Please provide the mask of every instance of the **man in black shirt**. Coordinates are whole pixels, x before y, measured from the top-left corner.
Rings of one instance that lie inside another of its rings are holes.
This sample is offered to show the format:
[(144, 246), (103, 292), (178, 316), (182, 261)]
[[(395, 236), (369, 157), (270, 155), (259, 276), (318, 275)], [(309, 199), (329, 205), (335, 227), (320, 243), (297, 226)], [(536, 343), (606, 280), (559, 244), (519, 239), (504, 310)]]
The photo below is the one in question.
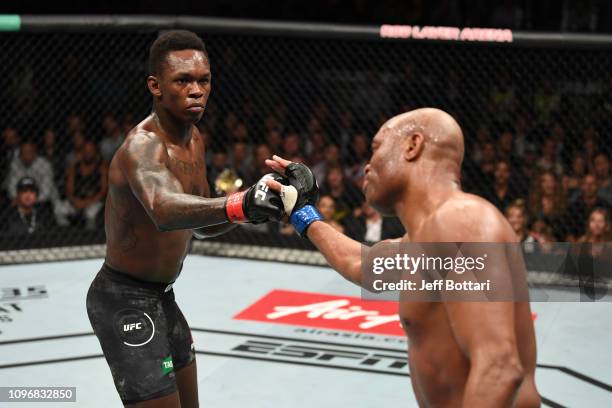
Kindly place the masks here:
[(594, 208), (601, 207), (610, 210), (610, 204), (598, 195), (598, 188), (596, 176), (592, 174), (588, 174), (583, 177), (580, 188), (581, 192), (580, 196), (568, 207), (564, 224), (567, 229), (566, 236), (576, 239), (584, 234), (586, 222), (590, 213)]
[(484, 197), (490, 201), (494, 205), (503, 213), (506, 209), (506, 207), (516, 200), (519, 196), (513, 182), (510, 161), (501, 158), (495, 165), (493, 184), (488, 187), (485, 191)]
[(18, 181), (17, 188), (16, 205), (10, 208), (6, 217), (5, 233), (12, 235), (31, 235), (47, 228), (53, 223), (53, 216), (50, 208), (41, 205), (37, 203), (38, 195), (38, 187), (35, 180), (30, 177), (24, 177)]

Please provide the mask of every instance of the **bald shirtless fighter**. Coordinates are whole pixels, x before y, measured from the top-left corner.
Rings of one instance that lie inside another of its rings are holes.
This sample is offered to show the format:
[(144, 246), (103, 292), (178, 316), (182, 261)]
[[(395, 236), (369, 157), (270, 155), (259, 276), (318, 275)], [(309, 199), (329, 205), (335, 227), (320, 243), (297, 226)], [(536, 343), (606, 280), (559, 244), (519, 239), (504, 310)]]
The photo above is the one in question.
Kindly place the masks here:
[(179, 274), (193, 234), (200, 238), (218, 235), (233, 228), (236, 222), (264, 222), (271, 219), (279, 220), (283, 211), (283, 204), (278, 194), (269, 190), (265, 183), (266, 176), (248, 190), (221, 198), (210, 198), (204, 161), (204, 142), (195, 125), (203, 115), (211, 87), (211, 71), (204, 43), (196, 34), (185, 31), (170, 31), (160, 36), (150, 48), (148, 87), (153, 97), (153, 112), (132, 130), (113, 158), (109, 170), (109, 189), (105, 210), (105, 225), (107, 242), (105, 262), (91, 285), (87, 297), (87, 309), (90, 321), (109, 365), (119, 395), (125, 406), (142, 407), (198, 407), (198, 397), (195, 358), (190, 330), (174, 299), (172, 284)]
[[(399, 313), (409, 341), (409, 362), (413, 387), (420, 407), (538, 407), (541, 401), (535, 386), (536, 346), (529, 302), (437, 302), (400, 302)], [(398, 216), (410, 235), (410, 242), (488, 242), (509, 243), (518, 242), (515, 234), (505, 219), (493, 205), (479, 197), (462, 192), (460, 185), (460, 170), (464, 152), (463, 136), (460, 127), (450, 115), (437, 109), (426, 108), (413, 111), (391, 118), (378, 132), (372, 142), (373, 155), (366, 169), (364, 190), (367, 201), (382, 214)], [(290, 219), (299, 234), (304, 235), (323, 253), (330, 265), (344, 277), (357, 284), (363, 284), (361, 244), (348, 238), (320, 220), (320, 216), (314, 207), (317, 195), (317, 187), (308, 168), (276, 157), (266, 162), (271, 168), (287, 177), (300, 193)], [(281, 187), (277, 182), (269, 181), (268, 185), (279, 192)]]

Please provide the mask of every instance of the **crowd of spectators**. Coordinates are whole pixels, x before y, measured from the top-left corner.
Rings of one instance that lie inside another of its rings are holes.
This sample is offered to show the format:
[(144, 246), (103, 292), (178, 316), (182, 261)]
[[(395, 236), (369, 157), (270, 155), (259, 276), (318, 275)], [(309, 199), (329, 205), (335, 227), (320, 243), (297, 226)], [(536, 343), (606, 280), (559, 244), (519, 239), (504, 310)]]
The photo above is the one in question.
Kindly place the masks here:
[[(609, 158), (605, 149), (605, 139), (597, 126), (572, 131), (572, 136), (554, 117), (555, 111), (547, 113), (551, 104), (539, 104), (529, 120), (524, 114), (516, 116), (507, 98), (496, 98), (490, 109), (504, 119), (503, 124), (481, 123), (472, 132), (466, 130), (467, 148), (462, 179), (464, 189), (486, 198), (505, 214), (521, 239), (541, 242), (576, 241), (600, 242), (609, 239), (612, 190)], [(249, 186), (269, 171), (263, 161), (275, 153), (293, 161), (305, 163), (311, 167), (321, 187), (320, 212), (333, 227), (362, 242), (374, 242), (402, 235), (403, 229), (397, 219), (382, 218), (365, 203), (361, 190), (365, 166), (369, 158), (371, 135), (361, 132), (348, 110), (335, 119), (323, 105), (301, 127), (291, 128), (283, 125), (286, 113), (282, 106), (263, 117), (258, 127), (244, 120), (239, 112), (220, 113), (213, 104), (210, 120), (204, 119), (199, 125), (207, 147), (206, 160), (211, 187), (223, 170), (230, 169)], [(102, 227), (104, 202), (107, 191), (107, 166), (133, 123), (128, 115), (126, 121), (109, 114), (102, 118), (98, 132), (91, 131), (80, 115), (69, 115), (62, 130), (46, 128), (39, 134), (28, 138), (10, 125), (2, 130), (3, 153), (1, 165), (2, 177), (4, 232), (29, 234), (52, 227), (70, 227), (96, 230)], [(256, 230), (285, 235), (293, 235), (291, 227), (273, 225), (269, 227), (256, 226)], [(336, 135), (329, 123), (333, 120), (342, 127)]]
[(41, 134), (23, 135), (15, 127), (7, 126), (2, 131), (2, 156), (0, 162), (1, 190), (0, 197), (0, 213), (3, 221), (2, 234), (38, 234), (68, 227), (92, 231), (100, 229), (103, 223), (102, 211), (107, 191), (107, 168), (114, 153), (123, 140), (127, 130), (133, 126), (132, 122), (119, 123), (111, 114), (104, 117), (100, 132), (90, 138), (81, 115), (68, 115), (64, 128), (59, 131), (51, 128), (44, 129)]
[[(508, 69), (500, 69), (490, 78), (466, 78), (467, 73), (454, 69), (426, 70), (415, 63), (407, 62), (394, 71), (358, 70), (353, 72), (342, 67), (327, 67), (312, 75), (318, 90), (308, 95), (308, 84), (291, 77), (270, 79), (261, 84), (251, 82), (251, 76), (236, 58), (245, 58), (228, 47), (219, 56), (220, 70), (215, 71), (214, 90), (203, 119), (198, 125), (207, 147), (205, 160), (212, 191), (219, 175), (229, 168), (243, 180), (243, 186), (250, 186), (269, 170), (263, 161), (274, 153), (311, 167), (321, 187), (321, 211), (335, 228), (360, 241), (371, 242), (402, 235), (402, 227), (396, 219), (382, 219), (364, 203), (361, 187), (374, 133), (387, 118), (402, 111), (425, 105), (439, 106), (455, 116), (464, 130), (466, 143), (462, 180), (464, 190), (485, 197), (502, 212), (522, 220), (514, 222), (517, 233), (524, 239), (563, 241), (595, 240), (607, 237), (612, 193), (608, 147), (612, 141), (612, 77), (587, 76), (585, 86), (576, 91), (567, 80), (548, 78), (526, 83)], [(136, 122), (136, 114), (93, 115), (91, 109), (88, 114), (53, 115), (56, 124), (32, 131), (31, 119), (10, 125), (11, 117), (1, 116), (0, 207), (3, 219), (10, 216), (27, 224), (19, 186), (27, 176), (35, 185), (36, 202), (31, 211), (49, 214), (45, 225), (99, 231), (103, 225), (104, 203), (107, 190), (107, 168), (115, 152)], [(254, 230), (282, 236), (295, 234), (290, 227), (273, 224), (269, 226), (247, 226)], [(43, 223), (37, 222), (37, 228), (27, 227), (25, 231), (42, 230)], [(276, 94), (288, 88), (285, 101)], [(603, 234), (590, 227), (602, 223)], [(145, 96), (136, 101), (140, 107), (146, 103)], [(7, 223), (2, 223), (4, 232), (11, 230)]]

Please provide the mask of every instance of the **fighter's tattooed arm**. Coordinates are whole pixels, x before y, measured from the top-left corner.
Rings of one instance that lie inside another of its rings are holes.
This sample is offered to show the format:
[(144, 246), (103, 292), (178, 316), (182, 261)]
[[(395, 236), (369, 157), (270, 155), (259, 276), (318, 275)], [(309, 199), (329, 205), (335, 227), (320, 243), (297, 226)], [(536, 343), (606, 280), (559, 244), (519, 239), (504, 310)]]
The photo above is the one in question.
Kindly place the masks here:
[(181, 229), (190, 229), (225, 223), (227, 220), (224, 207), (225, 198), (205, 198), (185, 193), (180, 182), (167, 167), (169, 158), (165, 145), (157, 135), (149, 132), (139, 132), (128, 140), (119, 157), (121, 168), (134, 194), (141, 203), (149, 216), (159, 230), (166, 231)]

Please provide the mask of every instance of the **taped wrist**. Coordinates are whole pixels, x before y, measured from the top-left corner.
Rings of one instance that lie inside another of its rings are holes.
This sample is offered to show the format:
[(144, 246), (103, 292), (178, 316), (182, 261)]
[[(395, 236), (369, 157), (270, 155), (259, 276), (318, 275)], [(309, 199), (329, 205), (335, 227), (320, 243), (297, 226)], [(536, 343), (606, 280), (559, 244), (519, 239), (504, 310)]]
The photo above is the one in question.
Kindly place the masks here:
[(293, 212), (290, 217), (290, 221), (293, 226), (300, 236), (304, 237), (307, 229), (313, 222), (319, 220), (323, 220), (323, 218), (319, 212), (314, 206), (310, 205), (305, 205), (305, 206)]
[(244, 211), (243, 204), (246, 191), (229, 194), (226, 198), (225, 205), (226, 216), (228, 220), (233, 223), (242, 222), (246, 222), (248, 221)]

